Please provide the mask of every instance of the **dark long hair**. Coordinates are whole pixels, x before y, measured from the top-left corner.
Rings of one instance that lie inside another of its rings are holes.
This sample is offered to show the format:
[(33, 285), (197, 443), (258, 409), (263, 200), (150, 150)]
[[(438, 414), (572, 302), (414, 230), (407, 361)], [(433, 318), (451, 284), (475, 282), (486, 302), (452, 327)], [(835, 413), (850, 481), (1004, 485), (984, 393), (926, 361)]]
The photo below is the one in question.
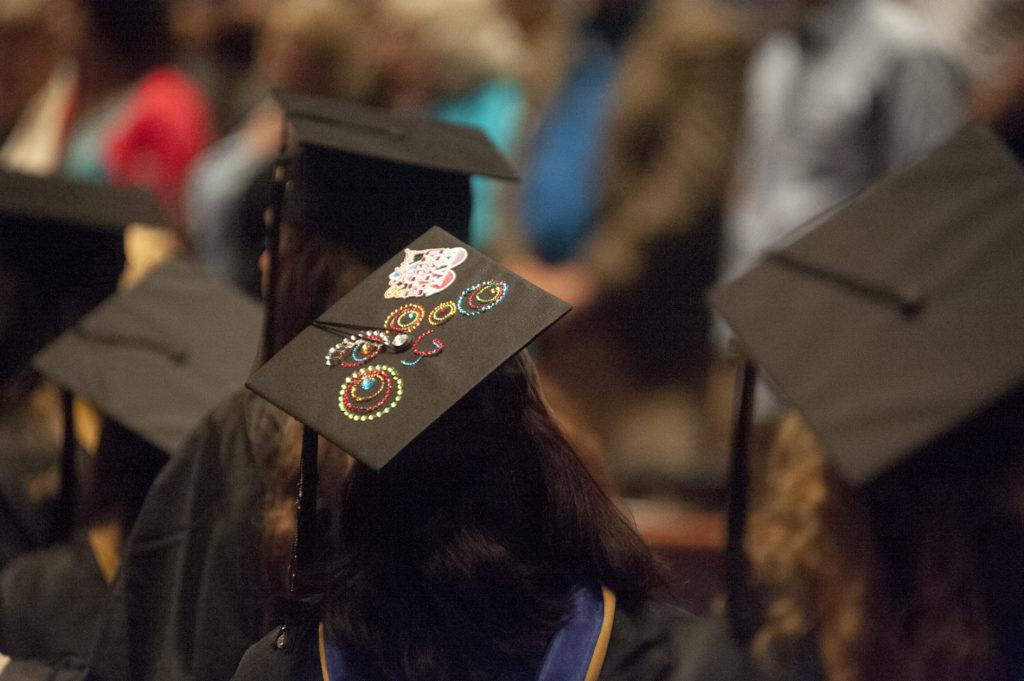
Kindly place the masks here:
[(356, 463), (342, 489), (338, 559), (329, 571), (330, 584), (321, 608), (328, 634), (343, 645), (362, 679), (490, 681), (517, 678), (534, 673), (553, 634), (568, 614), (570, 589), (577, 584), (607, 585), (627, 607), (644, 596), (654, 574), (651, 556), (636, 532), (597, 485), (553, 421), (538, 392), (528, 360), (522, 355), (511, 359), (446, 413), (379, 473)]
[[(274, 332), (268, 356), (280, 349), (369, 273), (372, 269), (352, 254), (352, 249), (328, 234), (287, 224), (283, 226), (279, 251)], [(261, 554), (264, 558), (263, 573), (264, 591), (271, 600), (266, 615), (272, 622), (280, 605), (277, 601), (287, 590), (292, 545), (295, 533), (295, 499), (300, 463), (302, 429), (299, 423), (291, 419), (282, 426), (273, 472), (267, 479), (262, 517)], [(342, 457), (336, 452), (325, 452), (321, 455), (321, 498), (325, 503), (325, 514), (329, 517), (336, 515), (337, 498), (330, 493), (338, 490)]]

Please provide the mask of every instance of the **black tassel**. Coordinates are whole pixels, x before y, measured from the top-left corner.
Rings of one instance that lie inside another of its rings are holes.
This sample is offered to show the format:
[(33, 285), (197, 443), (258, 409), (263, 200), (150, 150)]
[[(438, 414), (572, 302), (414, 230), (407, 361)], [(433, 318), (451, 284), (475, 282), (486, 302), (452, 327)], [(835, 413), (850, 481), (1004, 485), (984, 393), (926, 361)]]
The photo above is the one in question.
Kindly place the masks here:
[(744, 549), (744, 542), (750, 480), (749, 451), (754, 409), (757, 372), (753, 362), (744, 361), (738, 378), (737, 391), (737, 403), (732, 444), (732, 467), (730, 473), (728, 511), (728, 536), (726, 550), (727, 607), (733, 637), (740, 645), (748, 645), (759, 625), (760, 617), (756, 597), (750, 584), (749, 565)]
[(295, 595), (297, 588), (297, 575), (302, 571), (310, 568), (317, 563), (319, 551), (319, 530), (317, 502), (318, 496), (318, 433), (304, 425), (303, 432), (299, 480), (298, 485), (296, 508), (297, 519), (295, 540), (293, 546), (290, 590)]
[(54, 541), (65, 541), (70, 538), (74, 530), (77, 499), (77, 473), (76, 460), (77, 444), (74, 427), (73, 400), (71, 393), (63, 390), (62, 395), (64, 430), (63, 447), (60, 461), (61, 487), (56, 507), (52, 531)]

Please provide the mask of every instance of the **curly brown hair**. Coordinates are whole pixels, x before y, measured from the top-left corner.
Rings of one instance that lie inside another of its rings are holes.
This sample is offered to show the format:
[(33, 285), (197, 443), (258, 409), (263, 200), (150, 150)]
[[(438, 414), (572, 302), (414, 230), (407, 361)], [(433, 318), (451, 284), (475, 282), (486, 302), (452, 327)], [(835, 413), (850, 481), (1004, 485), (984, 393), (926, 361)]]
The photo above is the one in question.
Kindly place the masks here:
[[(1003, 473), (961, 476), (909, 474), (890, 476), (883, 491), (852, 488), (841, 479), (825, 458), (820, 444), (795, 414), (782, 420), (773, 446), (753, 463), (755, 480), (746, 546), (754, 580), (765, 593), (765, 621), (753, 639), (754, 652), (771, 674), (781, 676), (791, 672), (808, 649), (815, 650), (830, 681), (977, 681), (1007, 678), (1006, 624), (994, 614), (989, 563), (1003, 558), (979, 550), (978, 536), (1000, 515), (1006, 527), (1024, 527), (1024, 466), (1018, 456)], [(1020, 544), (998, 546), (1001, 554), (1019, 552)], [(996, 593), (996, 598), (1020, 599), (1011, 593)]]

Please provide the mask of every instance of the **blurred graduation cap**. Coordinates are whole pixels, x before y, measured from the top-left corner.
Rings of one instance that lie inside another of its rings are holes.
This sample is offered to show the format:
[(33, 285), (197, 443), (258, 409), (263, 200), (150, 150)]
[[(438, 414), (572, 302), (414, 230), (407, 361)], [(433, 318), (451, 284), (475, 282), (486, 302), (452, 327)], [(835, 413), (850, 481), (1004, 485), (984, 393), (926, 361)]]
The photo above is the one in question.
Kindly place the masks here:
[[(93, 405), (107, 418), (169, 457), (175, 454), (204, 416), (230, 393), (241, 388), (256, 356), (262, 316), (260, 305), (244, 293), (203, 273), (197, 264), (175, 258), (161, 265), (135, 286), (108, 299), (34, 357), (35, 368), (70, 394), (78, 395)], [(69, 411), (66, 415), (66, 453), (72, 455), (74, 433)], [(65, 500), (63, 512), (68, 512), (73, 500)], [(74, 484), (68, 484), (65, 493), (73, 494)], [(74, 466), (64, 472), (72, 476)]]
[(4, 235), (13, 234), (13, 226), (20, 225), (27, 229), (55, 229), (49, 236), (77, 229), (84, 230), (94, 235), (120, 234), (127, 225), (135, 222), (156, 225), (163, 223), (157, 198), (144, 190), (77, 181), (55, 176), (37, 176), (0, 170), (0, 215), (3, 219)]
[[(247, 384), (251, 389), (307, 426), (303, 449), (303, 485), (316, 475), (316, 432), (374, 470), (389, 464), (407, 445), (481, 381), (568, 311), (570, 307), (435, 226), (369, 276), (253, 374)], [(306, 536), (313, 520), (300, 514), (300, 537)], [(304, 486), (302, 495), (315, 501), (316, 493)], [(301, 507), (308, 513), (314, 502)]]
[(3, 276), (0, 306), (0, 335), (6, 349), (0, 355), (0, 380), (5, 380), (22, 369), (35, 351), (113, 291), (124, 265), (123, 230), (132, 223), (159, 225), (162, 221), (157, 199), (142, 190), (80, 182), (54, 177), (41, 177), (0, 171), (0, 272)]
[[(869, 486), (940, 438), (993, 406), (1024, 383), (1024, 356), (1017, 350), (1024, 335), (1024, 228), (1024, 173), (1010, 152), (987, 130), (970, 126), (920, 163), (873, 186), (843, 207), (775, 248), (752, 271), (711, 294), (713, 305), (731, 326), (748, 358), (734, 444), (733, 512), (745, 508), (746, 450), (756, 363), (783, 402), (798, 410), (823, 446), (836, 471), (853, 487)], [(732, 518), (731, 553), (742, 553), (742, 518)], [(1016, 442), (1024, 430), (1024, 413), (1016, 409)]]
[(288, 187), (284, 203), (284, 219), (311, 228), (329, 232), (380, 262), (434, 224), (443, 227), (458, 238), (467, 238), (470, 209), (469, 176), (480, 175), (510, 180), (517, 178), (508, 161), (480, 130), (336, 100), (297, 95), (278, 94), (289, 125)]
[[(433, 225), (441, 226), (460, 239), (467, 239), (471, 208), (469, 176), (480, 175), (509, 180), (517, 178), (512, 166), (479, 129), (450, 124), (417, 115), (397, 113), (344, 101), (278, 92), (276, 96), (285, 113), (286, 125), (282, 156), (275, 174), (278, 186), (268, 227), (268, 244), (273, 255), (276, 249), (277, 231), (280, 220), (328, 233), (345, 244), (368, 265), (376, 266)], [(277, 267), (272, 265), (270, 279), (274, 283)]]

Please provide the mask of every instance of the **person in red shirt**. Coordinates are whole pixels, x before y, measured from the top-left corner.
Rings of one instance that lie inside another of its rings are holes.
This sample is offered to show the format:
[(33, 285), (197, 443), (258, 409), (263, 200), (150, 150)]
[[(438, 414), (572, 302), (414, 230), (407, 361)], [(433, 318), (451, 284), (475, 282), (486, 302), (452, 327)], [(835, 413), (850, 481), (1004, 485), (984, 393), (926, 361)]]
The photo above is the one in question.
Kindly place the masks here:
[(74, 100), (68, 112), (62, 172), (78, 178), (141, 186), (151, 189), (160, 197), (173, 220), (179, 215), (178, 202), (187, 169), (197, 154), (213, 139), (211, 110), (202, 91), (170, 63), (171, 46), (165, 0), (134, 0), (129, 3), (114, 0), (77, 0), (68, 13), (76, 37), (78, 81)]

